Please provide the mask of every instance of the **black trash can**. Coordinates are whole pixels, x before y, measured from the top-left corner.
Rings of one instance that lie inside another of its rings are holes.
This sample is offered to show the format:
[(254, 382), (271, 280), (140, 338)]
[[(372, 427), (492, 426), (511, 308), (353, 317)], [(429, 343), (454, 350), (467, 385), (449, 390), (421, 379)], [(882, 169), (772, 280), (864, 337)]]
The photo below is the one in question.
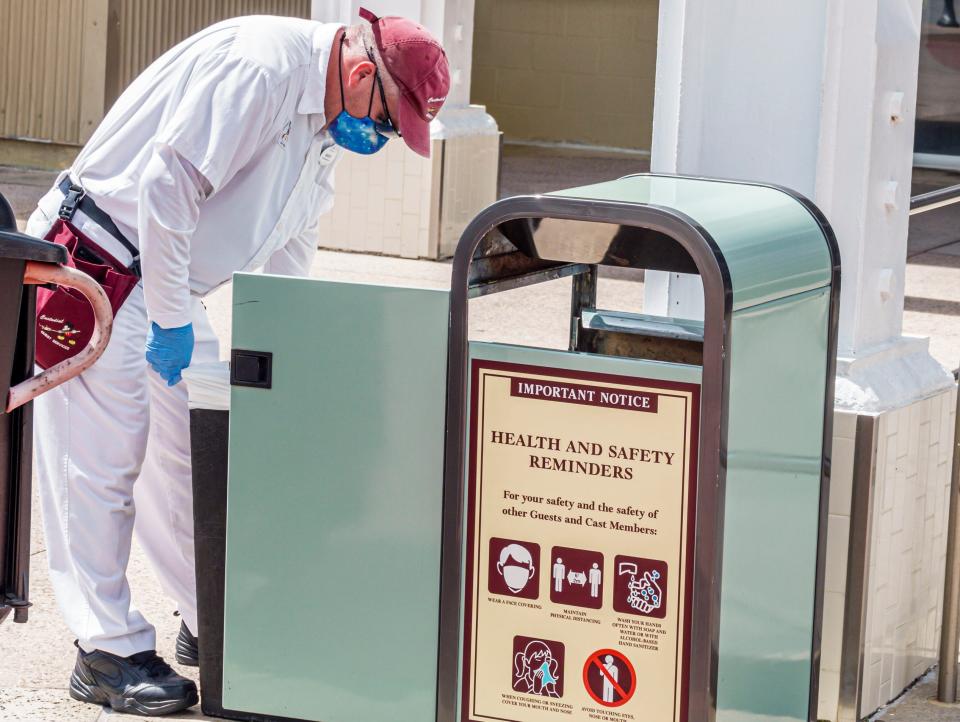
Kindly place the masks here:
[(195, 632), (199, 639), (201, 706), (203, 713), (210, 716), (222, 716), (222, 669), (223, 615), (226, 524), (226, 502), (229, 411), (192, 409), (190, 413), (194, 511), (195, 559), (197, 574), (198, 628)]
[(201, 709), (205, 715), (218, 717), (233, 716), (222, 707), (223, 621), (225, 571), (227, 475), (229, 428), (229, 367), (224, 363), (221, 368), (223, 379), (219, 382), (216, 364), (208, 364), (210, 373), (205, 374), (203, 368), (193, 367), (184, 370), (184, 378), (189, 391), (196, 577), (198, 616), (198, 630), (193, 630), (199, 639)]
[(0, 623), (12, 613), (15, 622), (27, 622), (32, 464), (32, 403), (6, 413), (9, 389), (33, 375), (36, 285), (23, 285), (26, 262), (33, 261), (56, 264), (66, 264), (67, 254), (63, 247), (18, 233), (14, 214), (8, 202), (0, 194)]

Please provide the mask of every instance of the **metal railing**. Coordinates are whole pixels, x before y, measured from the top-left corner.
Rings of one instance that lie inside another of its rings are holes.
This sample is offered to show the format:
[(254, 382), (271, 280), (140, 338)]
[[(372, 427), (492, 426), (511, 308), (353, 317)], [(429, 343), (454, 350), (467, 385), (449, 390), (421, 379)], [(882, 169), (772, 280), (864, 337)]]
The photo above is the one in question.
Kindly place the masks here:
[(960, 185), (954, 185), (912, 197), (910, 204), (910, 215), (914, 215), (924, 213), (956, 203), (960, 203)]

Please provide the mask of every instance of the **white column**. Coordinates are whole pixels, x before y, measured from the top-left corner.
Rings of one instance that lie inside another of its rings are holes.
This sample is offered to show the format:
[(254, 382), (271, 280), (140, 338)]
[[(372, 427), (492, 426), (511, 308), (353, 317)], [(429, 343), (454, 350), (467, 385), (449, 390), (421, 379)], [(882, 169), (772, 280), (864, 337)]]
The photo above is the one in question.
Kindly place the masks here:
[(432, 158), (422, 159), (397, 141), (388, 144), (385, 149), (373, 157), (358, 157), (347, 152), (336, 169), (336, 197), (334, 209), (321, 223), (321, 247), (413, 257), (437, 258), (452, 255), (462, 229), (480, 209), (496, 200), (496, 185), (499, 167), (499, 129), (484, 107), (469, 104), (472, 56), (474, 0), (380, 0), (374, 7), (363, 0), (312, 0), (312, 17), (318, 20), (351, 24), (359, 22), (358, 9), (367, 5), (379, 15), (400, 15), (423, 24), (442, 42), (450, 63), (451, 89), (442, 111), (431, 125)]
[[(653, 171), (771, 182), (791, 187), (814, 200), (827, 216), (837, 234), (842, 256), (842, 294), (838, 354), (837, 406), (856, 411), (875, 411), (900, 406), (948, 387), (952, 379), (928, 354), (927, 339), (902, 337), (904, 281), (922, 0), (805, 0), (801, 2), (765, 2), (761, 0), (678, 0), (661, 3), (652, 156)], [(651, 272), (646, 292), (646, 308), (675, 316), (702, 317), (702, 295), (698, 278)]]

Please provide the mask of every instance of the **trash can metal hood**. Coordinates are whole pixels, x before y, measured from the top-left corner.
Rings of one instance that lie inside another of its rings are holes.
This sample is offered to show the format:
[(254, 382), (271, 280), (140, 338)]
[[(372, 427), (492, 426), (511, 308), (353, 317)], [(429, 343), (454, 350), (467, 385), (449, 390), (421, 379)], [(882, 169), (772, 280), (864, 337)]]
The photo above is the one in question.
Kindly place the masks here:
[(720, 255), (725, 259), (732, 285), (734, 311), (831, 284), (833, 264), (821, 224), (813, 214), (814, 210), (798, 197), (785, 189), (751, 184), (671, 176), (641, 175), (545, 194), (558, 197), (593, 199), (658, 208), (669, 214), (681, 213), (702, 229), (716, 245)]

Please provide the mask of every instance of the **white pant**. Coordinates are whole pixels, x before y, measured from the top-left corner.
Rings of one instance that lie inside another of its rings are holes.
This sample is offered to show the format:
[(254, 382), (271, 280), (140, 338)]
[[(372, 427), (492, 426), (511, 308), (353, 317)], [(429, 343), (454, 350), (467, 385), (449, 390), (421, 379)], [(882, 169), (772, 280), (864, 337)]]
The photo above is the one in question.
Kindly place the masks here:
[[(145, 341), (148, 325), (142, 287), (139, 283), (117, 314), (108, 348), (96, 364), (78, 377), (44, 394), (35, 401), (34, 421), (36, 459), (51, 580), (61, 612), (84, 650), (99, 649), (122, 656), (155, 648), (155, 629), (131, 604), (126, 572), (134, 529), (167, 595), (176, 600), (184, 622), (193, 633), (197, 632), (189, 420), (185, 383), (170, 387), (145, 364)], [(192, 311), (195, 340), (193, 363), (218, 360), (218, 342), (199, 299), (194, 298)], [(51, 223), (38, 209), (28, 222), (26, 233), (42, 237)]]

